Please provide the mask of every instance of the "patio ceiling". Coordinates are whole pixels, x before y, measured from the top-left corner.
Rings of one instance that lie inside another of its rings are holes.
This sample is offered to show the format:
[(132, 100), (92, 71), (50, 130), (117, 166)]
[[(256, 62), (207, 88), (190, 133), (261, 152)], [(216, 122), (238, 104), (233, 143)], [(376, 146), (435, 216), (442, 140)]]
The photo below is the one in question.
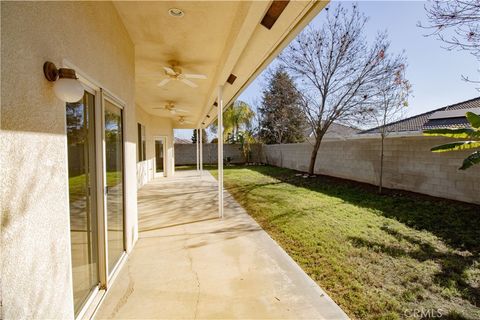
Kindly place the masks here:
[[(214, 105), (219, 85), (224, 85), (224, 106), (231, 102), (249, 82), (255, 78), (281, 50), (328, 2), (324, 1), (290, 1), (280, 15), (270, 30), (260, 23), (273, 3), (269, 1), (172, 1), (134, 2), (114, 2), (135, 46), (136, 103), (149, 114), (173, 119), (173, 128), (190, 128), (206, 126), (217, 117)], [(180, 81), (171, 81), (163, 86), (157, 86), (166, 77), (163, 67), (171, 65), (174, 60), (184, 73), (207, 75), (207, 79), (190, 79), (199, 87), (193, 88)], [(169, 101), (183, 111), (173, 114), (163, 108)], [(175, 17), (168, 14), (171, 7), (181, 9), (185, 14), (181, 17)], [(232, 85), (226, 82), (231, 74), (237, 76)], [(179, 116), (185, 116), (188, 123), (179, 123)]]

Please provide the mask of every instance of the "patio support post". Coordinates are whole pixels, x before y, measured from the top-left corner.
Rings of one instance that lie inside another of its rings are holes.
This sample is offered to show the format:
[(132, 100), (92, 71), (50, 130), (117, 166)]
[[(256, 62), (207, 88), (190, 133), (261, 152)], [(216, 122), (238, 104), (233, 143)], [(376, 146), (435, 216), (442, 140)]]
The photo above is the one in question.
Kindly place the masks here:
[(202, 126), (199, 130), (199, 138), (200, 142), (199, 149), (200, 169), (200, 173), (202, 176), (203, 172), (203, 130)]
[(196, 162), (197, 171), (199, 171), (199, 130), (198, 128), (195, 129), (196, 131)]
[(219, 201), (218, 200), (219, 208), (219, 217), (222, 218), (224, 217), (223, 192), (223, 86), (219, 86), (218, 89), (217, 105), (218, 105), (217, 115), (218, 125), (217, 135), (218, 153), (218, 193), (219, 193), (218, 197)]

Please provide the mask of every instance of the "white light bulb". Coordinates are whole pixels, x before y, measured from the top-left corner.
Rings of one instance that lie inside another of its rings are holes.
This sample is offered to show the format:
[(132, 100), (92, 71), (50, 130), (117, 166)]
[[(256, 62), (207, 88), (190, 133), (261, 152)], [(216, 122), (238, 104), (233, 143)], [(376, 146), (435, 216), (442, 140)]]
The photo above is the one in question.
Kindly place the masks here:
[(69, 78), (60, 78), (55, 81), (53, 88), (56, 96), (63, 101), (68, 102), (77, 102), (83, 97), (84, 93), (84, 89), (82, 85), (78, 80)]

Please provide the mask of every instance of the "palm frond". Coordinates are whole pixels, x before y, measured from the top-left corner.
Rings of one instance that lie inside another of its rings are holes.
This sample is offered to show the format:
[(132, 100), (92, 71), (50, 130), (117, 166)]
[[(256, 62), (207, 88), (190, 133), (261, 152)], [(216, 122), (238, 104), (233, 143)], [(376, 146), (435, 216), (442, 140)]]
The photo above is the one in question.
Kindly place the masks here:
[(470, 167), (476, 164), (479, 164), (480, 162), (480, 151), (475, 151), (465, 159), (464, 160), (462, 166), (458, 169), (463, 170), (465, 170)]
[(449, 143), (433, 147), (431, 150), (433, 152), (442, 152), (453, 151), (466, 150), (480, 147), (480, 141), (461, 141), (457, 142)]
[(461, 128), (463, 129), (437, 129), (425, 130), (422, 135), (429, 136), (441, 136), (454, 138), (463, 139), (470, 138), (468, 139), (476, 138), (480, 138), (480, 132), (474, 131), (476, 130), (465, 128)]
[(472, 127), (476, 129), (480, 129), (480, 115), (478, 115), (472, 112), (467, 112), (466, 115), (467, 119), (470, 123)]

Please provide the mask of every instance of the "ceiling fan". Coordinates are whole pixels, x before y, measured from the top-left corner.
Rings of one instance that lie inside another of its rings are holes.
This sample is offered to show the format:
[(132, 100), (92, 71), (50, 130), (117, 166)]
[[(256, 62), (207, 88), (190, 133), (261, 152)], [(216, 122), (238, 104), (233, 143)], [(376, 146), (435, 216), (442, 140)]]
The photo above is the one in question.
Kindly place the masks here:
[(160, 87), (165, 85), (172, 80), (176, 80), (180, 81), (189, 86), (195, 88), (199, 86), (194, 82), (188, 79), (207, 79), (207, 76), (203, 74), (192, 74), (182, 73), (182, 70), (177, 66), (175, 62), (174, 62), (169, 66), (163, 67), (167, 78), (158, 83)]
[(163, 109), (168, 111), (172, 114), (181, 113), (185, 113), (189, 111), (187, 110), (181, 109), (176, 107), (174, 103), (172, 102), (167, 102), (167, 104), (165, 106), (161, 107), (156, 107), (152, 109)]
[(189, 121), (188, 122), (185, 118), (185, 116), (180, 116), (178, 122), (181, 124), (193, 124), (193, 122)]

